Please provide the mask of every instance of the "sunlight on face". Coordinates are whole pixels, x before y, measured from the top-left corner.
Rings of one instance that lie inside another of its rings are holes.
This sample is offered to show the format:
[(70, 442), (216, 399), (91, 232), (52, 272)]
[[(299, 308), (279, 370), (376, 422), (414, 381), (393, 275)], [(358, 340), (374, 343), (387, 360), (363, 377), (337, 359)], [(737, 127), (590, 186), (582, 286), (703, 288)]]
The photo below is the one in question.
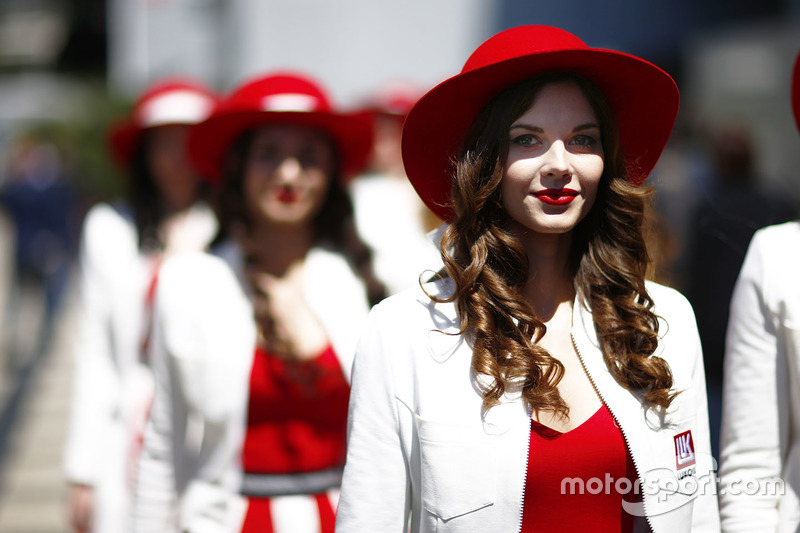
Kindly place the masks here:
[(285, 125), (274, 125), (261, 128), (255, 132), (245, 160), (244, 191), (248, 207), (254, 220), (280, 225), (310, 224), (322, 206), (334, 171), (335, 159), (332, 145), (326, 135), (314, 128)]
[(544, 85), (535, 98), (531, 107), (512, 123), (509, 132), (509, 151), (500, 187), (503, 205), (522, 233), (534, 236), (538, 234), (569, 234), (586, 215), (593, 205), (604, 166), (604, 156), (598, 120), (589, 102), (577, 84), (568, 81)]

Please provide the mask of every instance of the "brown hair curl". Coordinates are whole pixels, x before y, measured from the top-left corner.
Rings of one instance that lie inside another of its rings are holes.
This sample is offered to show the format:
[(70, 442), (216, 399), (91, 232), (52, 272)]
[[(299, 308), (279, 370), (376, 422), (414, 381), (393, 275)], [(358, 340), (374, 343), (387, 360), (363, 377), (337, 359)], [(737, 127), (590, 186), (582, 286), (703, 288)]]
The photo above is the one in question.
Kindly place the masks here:
[(646, 407), (667, 408), (677, 393), (672, 391), (672, 374), (666, 361), (653, 355), (658, 343), (658, 321), (644, 281), (649, 260), (641, 228), (645, 204), (653, 191), (632, 186), (627, 179), (613, 112), (599, 89), (584, 77), (565, 73), (550, 73), (513, 85), (496, 96), (478, 115), (464, 141), (457, 160), (451, 196), (454, 218), (444, 234), (441, 245), (445, 273), (454, 281), (455, 291), (447, 298), (430, 297), (436, 302), (454, 301), (461, 321), (460, 333), (469, 332), (473, 348), (472, 370), (477, 375), (489, 376), (490, 380), (480, 384), (485, 410), (498, 403), (505, 390), (518, 390), (533, 410), (550, 410), (567, 416), (569, 409), (556, 388), (564, 373), (563, 365), (538, 344), (547, 328), (521, 294), (529, 278), (529, 260), (523, 247), (511, 231), (511, 219), (502, 207), (499, 191), (508, 150), (510, 125), (529, 108), (543, 85), (563, 81), (575, 82), (590, 102), (600, 124), (605, 166), (593, 208), (575, 229), (569, 265), (574, 275), (574, 286), (580, 302), (591, 308), (605, 363), (618, 383), (631, 392), (642, 395)]

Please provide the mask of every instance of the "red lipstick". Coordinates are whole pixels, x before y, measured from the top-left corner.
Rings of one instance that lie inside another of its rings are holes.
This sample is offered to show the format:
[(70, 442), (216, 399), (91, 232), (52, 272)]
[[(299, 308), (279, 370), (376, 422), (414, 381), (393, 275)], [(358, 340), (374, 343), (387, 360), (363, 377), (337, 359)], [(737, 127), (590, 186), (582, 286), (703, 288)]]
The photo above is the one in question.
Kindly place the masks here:
[(292, 189), (282, 188), (277, 194), (277, 199), (282, 203), (288, 204), (296, 201), (298, 196), (296, 192)]
[(578, 194), (578, 192), (572, 189), (565, 188), (561, 189), (545, 189), (532, 194), (545, 203), (552, 205), (565, 205), (573, 201)]

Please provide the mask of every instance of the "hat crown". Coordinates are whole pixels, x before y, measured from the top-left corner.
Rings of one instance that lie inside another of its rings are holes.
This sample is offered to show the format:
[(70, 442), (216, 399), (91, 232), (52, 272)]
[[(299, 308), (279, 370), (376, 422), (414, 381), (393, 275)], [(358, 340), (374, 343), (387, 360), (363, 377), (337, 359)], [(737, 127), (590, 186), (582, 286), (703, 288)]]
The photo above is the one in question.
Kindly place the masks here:
[(303, 112), (326, 113), (332, 112), (332, 107), (329, 99), (318, 84), (309, 78), (291, 73), (283, 73), (260, 78), (243, 85), (228, 97), (220, 107), (220, 112), (242, 111), (285, 112)]
[(208, 117), (216, 102), (216, 97), (211, 91), (196, 83), (187, 80), (173, 79), (160, 82), (147, 89), (134, 104), (130, 118), (138, 127), (145, 128), (167, 124), (191, 124), (199, 122)]
[(468, 59), (461, 72), (464, 73), (507, 60), (537, 54), (570, 50), (584, 50), (589, 48), (581, 39), (566, 31), (556, 27), (537, 25), (528, 25), (511, 28), (501, 32), (491, 37), (478, 47)]

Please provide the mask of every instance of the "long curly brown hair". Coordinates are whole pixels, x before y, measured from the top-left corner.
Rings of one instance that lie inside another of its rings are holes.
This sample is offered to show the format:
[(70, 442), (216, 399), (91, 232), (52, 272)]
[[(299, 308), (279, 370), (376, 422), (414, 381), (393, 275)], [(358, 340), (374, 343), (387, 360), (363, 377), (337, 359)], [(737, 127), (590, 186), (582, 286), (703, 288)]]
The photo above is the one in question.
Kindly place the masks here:
[(529, 261), (523, 246), (513, 234), (511, 220), (502, 205), (499, 188), (508, 151), (510, 125), (530, 107), (542, 86), (565, 80), (576, 83), (591, 104), (600, 124), (605, 164), (594, 206), (574, 230), (569, 263), (579, 301), (591, 310), (606, 365), (620, 386), (642, 397), (646, 407), (666, 409), (677, 394), (672, 390), (672, 373), (666, 361), (653, 355), (658, 343), (658, 320), (652, 309), (654, 304), (644, 285), (649, 258), (641, 229), (645, 206), (653, 192), (647, 188), (636, 188), (628, 181), (613, 113), (602, 92), (590, 81), (574, 74), (550, 73), (513, 85), (496, 96), (479, 114), (465, 138), (456, 162), (451, 198), (454, 219), (445, 232), (441, 243), (444, 271), (455, 283), (455, 291), (447, 298), (430, 297), (437, 302), (455, 302), (460, 320), (460, 333), (469, 332), (473, 347), (472, 372), (491, 378), (480, 383), (484, 409), (492, 408), (507, 390), (520, 390), (524, 399), (533, 410), (549, 410), (567, 416), (570, 410), (556, 388), (564, 373), (564, 366), (536, 342), (543, 337), (547, 328), (521, 293), (529, 279)]

